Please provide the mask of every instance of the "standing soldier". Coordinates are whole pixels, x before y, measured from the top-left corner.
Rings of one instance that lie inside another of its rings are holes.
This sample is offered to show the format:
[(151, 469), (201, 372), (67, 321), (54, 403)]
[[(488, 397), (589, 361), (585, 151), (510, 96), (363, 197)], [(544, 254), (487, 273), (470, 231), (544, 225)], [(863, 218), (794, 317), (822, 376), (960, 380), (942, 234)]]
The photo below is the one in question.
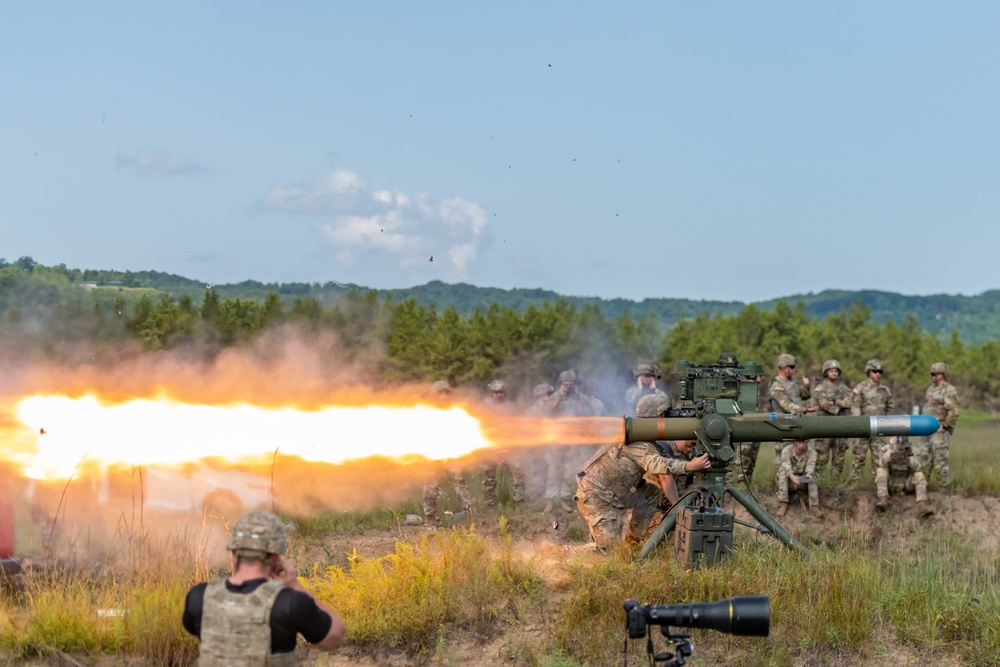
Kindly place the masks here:
[(876, 477), (877, 509), (882, 512), (888, 510), (888, 499), (890, 490), (897, 493), (916, 493), (916, 511), (919, 517), (931, 516), (935, 511), (928, 505), (927, 482), (921, 470), (921, 462), (913, 452), (906, 436), (891, 437), (888, 443), (882, 448), (877, 462)]
[(186, 630), (200, 639), (198, 666), (225, 667), (233, 665), (266, 665), (278, 667), (291, 667), (298, 664), (295, 652), (297, 635), (301, 634), (314, 648), (331, 652), (344, 645), (346, 634), (344, 622), (338, 614), (310, 594), (298, 580), (295, 566), (282, 558), (287, 549), (287, 532), (279, 517), (267, 512), (252, 512), (242, 516), (234, 523), (226, 548), (231, 552), (232, 572), (229, 577), (195, 585), (188, 591), (181, 622)]
[(776, 475), (779, 505), (777, 512), (778, 517), (784, 516), (787, 511), (789, 500), (789, 492), (798, 492), (807, 491), (809, 500), (809, 513), (818, 518), (822, 518), (819, 501), (818, 486), (814, 479), (817, 456), (813, 445), (804, 441), (797, 442), (785, 445), (782, 451)]
[[(839, 379), (843, 371), (837, 359), (828, 359), (823, 363), (822, 372), (825, 381), (819, 383), (813, 391), (813, 398), (818, 408), (817, 414), (827, 416), (846, 415), (850, 413), (851, 403), (851, 390)], [(817, 464), (820, 469), (830, 460), (831, 472), (838, 477), (843, 474), (846, 451), (849, 447), (846, 438), (827, 438), (815, 440), (814, 445), (817, 452)]]
[(636, 385), (627, 390), (624, 400), (626, 414), (633, 414), (640, 398), (647, 395), (655, 395), (666, 399), (670, 408), (670, 399), (668, 394), (657, 387), (656, 382), (660, 374), (658, 368), (652, 364), (640, 364), (633, 370)]
[[(890, 415), (895, 407), (891, 390), (881, 382), (884, 374), (884, 366), (879, 359), (869, 359), (865, 365), (866, 380), (861, 382), (853, 388), (851, 396), (851, 415)], [(886, 438), (857, 438), (852, 443), (853, 458), (848, 483), (858, 480), (865, 465), (867, 456), (870, 453), (874, 469), (881, 448), (886, 442)]]
[(917, 452), (923, 470), (927, 470), (928, 477), (934, 472), (938, 473), (940, 485), (946, 490), (950, 485), (949, 448), (950, 437), (953, 433), (959, 413), (957, 391), (949, 382), (950, 370), (946, 363), (938, 362), (931, 365), (930, 370), (932, 383), (927, 390), (923, 412), (938, 419), (941, 425), (938, 431), (932, 435), (923, 439)]
[[(552, 512), (557, 501), (563, 512), (573, 513), (573, 506), (570, 502), (577, 485), (574, 477), (579, 468), (579, 460), (574, 460), (573, 445), (550, 445), (546, 452), (545, 512)], [(593, 405), (589, 397), (577, 392), (577, 373), (572, 370), (566, 370), (558, 376), (558, 387), (544, 405), (544, 412), (550, 416), (563, 417), (593, 416)]]
[[(800, 385), (794, 378), (797, 363), (795, 357), (789, 354), (780, 354), (777, 361), (778, 373), (768, 386), (769, 411), (798, 415), (817, 411), (815, 406), (805, 406), (804, 400), (810, 398), (810, 382), (808, 376), (804, 376)], [(776, 454), (780, 454), (783, 446), (778, 441), (775, 445)]]
[[(473, 514), (471, 493), (460, 470), (454, 466), (454, 462), (435, 463), (422, 488), (422, 504), (425, 524), (429, 526), (436, 526), (440, 518), (437, 511), (440, 492), (440, 479), (446, 475), (451, 479), (455, 493), (458, 498), (467, 517), (471, 518)], [(434, 400), (439, 403), (446, 403), (451, 396), (452, 390), (450, 383), (446, 380), (438, 380), (433, 383)]]
[[(495, 506), (497, 502), (496, 488), (497, 482), (497, 469), (499, 461), (495, 458), (489, 458), (482, 464), (483, 476), (484, 502), (489, 506)], [(513, 499), (515, 503), (522, 503), (525, 498), (525, 476), (522, 466), (507, 453), (502, 460), (510, 472), (513, 482)], [(508, 411), (511, 405), (507, 399), (507, 384), (502, 380), (496, 379), (487, 386), (490, 392), (488, 403), (492, 408), (501, 411)]]

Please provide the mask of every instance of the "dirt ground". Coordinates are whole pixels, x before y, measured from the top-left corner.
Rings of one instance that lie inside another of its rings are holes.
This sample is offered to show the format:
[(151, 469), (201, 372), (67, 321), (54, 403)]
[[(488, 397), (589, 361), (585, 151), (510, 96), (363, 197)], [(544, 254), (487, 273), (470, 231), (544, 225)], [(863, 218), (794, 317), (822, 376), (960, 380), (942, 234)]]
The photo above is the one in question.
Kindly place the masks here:
[[(831, 547), (856, 539), (874, 539), (892, 544), (894, 549), (904, 548), (908, 540), (928, 525), (939, 524), (960, 532), (981, 554), (995, 558), (1000, 544), (1000, 499), (989, 496), (963, 496), (930, 494), (935, 515), (920, 519), (914, 511), (914, 496), (892, 496), (889, 512), (881, 516), (876, 510), (873, 490), (826, 490), (821, 500), (824, 515), (818, 520), (807, 513), (804, 505), (793, 503), (781, 524), (808, 548), (824, 544)], [(545, 514), (540, 504), (528, 502), (524, 506), (495, 508), (455, 523), (464, 527), (474, 523), (476, 531), (491, 540), (499, 539), (498, 520), (502, 512), (507, 518), (516, 554), (534, 560), (548, 585), (552, 603), (557, 602), (569, 562), (595, 562), (608, 557), (593, 550), (585, 525), (577, 512)], [(349, 646), (334, 655), (301, 649), (302, 664), (315, 666), (400, 667), (469, 665), (492, 667), (515, 665), (509, 646), (538, 646), (537, 656), (544, 655), (545, 627), (529, 617), (524, 623), (485, 642), (479, 637), (449, 636), (446, 654), (416, 659), (401, 653), (383, 653), (373, 656), (370, 650)], [(357, 535), (344, 535), (306, 541), (305, 550), (295, 557), (302, 562), (325, 562), (346, 567), (349, 552), (372, 558), (392, 553), (398, 541), (418, 542), (434, 528), (402, 525), (391, 531), (370, 531)], [(877, 660), (853, 662), (846, 656), (837, 664), (876, 665), (891, 664), (899, 666), (925, 664), (928, 657), (888, 636), (877, 640), (885, 649)], [(55, 653), (43, 660), (31, 661), (30, 665), (97, 665), (142, 664), (115, 658), (96, 662)], [(703, 647), (689, 664), (698, 665), (725, 664), (725, 655), (713, 655)], [(738, 525), (734, 541), (774, 539)], [(758, 498), (769, 512), (777, 510), (772, 494)], [(737, 518), (755, 524), (743, 508), (735, 509)], [(951, 667), (961, 663), (935, 658), (935, 663)], [(629, 664), (643, 664), (630, 658)]]
[[(888, 513), (882, 518), (875, 508), (875, 492), (868, 490), (827, 491), (822, 499), (823, 517), (818, 520), (808, 514), (805, 507), (793, 504), (781, 524), (808, 547), (820, 544), (831, 546), (853, 539), (875, 539), (888, 541), (902, 549), (909, 539), (928, 524), (940, 523), (961, 532), (981, 553), (995, 557), (1000, 543), (1000, 499), (987, 496), (968, 497), (931, 494), (931, 503), (937, 512), (929, 518), (917, 517), (914, 496), (892, 496)], [(553, 596), (557, 597), (560, 579), (566, 576), (563, 564), (569, 559), (599, 560), (606, 557), (592, 549), (583, 521), (577, 513), (549, 515), (543, 513), (540, 506), (530, 505), (512, 510), (508, 518), (516, 552), (537, 562)], [(512, 643), (543, 646), (543, 627), (529, 623), (485, 644), (474, 638), (451, 638), (447, 657), (416, 661), (401, 654), (389, 654), (373, 657), (350, 647), (335, 655), (304, 654), (305, 665), (353, 665), (363, 667), (410, 667), (414, 665), (475, 665), (485, 667), (498, 667), (516, 664), (506, 650)], [(397, 540), (418, 541), (431, 528), (402, 526), (398, 534), (371, 532), (358, 536), (330, 538), (319, 548), (329, 553), (345, 553), (353, 549), (360, 555), (377, 557), (391, 552)], [(887, 635), (876, 641), (886, 649), (876, 660), (855, 662), (845, 657), (838, 665), (891, 665), (901, 666), (926, 664), (927, 656)], [(496, 510), (477, 517), (476, 531), (492, 539), (498, 538)], [(735, 540), (757, 539), (769, 541), (773, 539), (738, 526)], [(689, 664), (725, 664), (725, 657), (699, 654)], [(772, 514), (778, 506), (770, 495), (759, 499)], [(741, 507), (736, 510), (737, 518), (756, 524)], [(961, 662), (935, 658), (936, 664), (957, 667)]]

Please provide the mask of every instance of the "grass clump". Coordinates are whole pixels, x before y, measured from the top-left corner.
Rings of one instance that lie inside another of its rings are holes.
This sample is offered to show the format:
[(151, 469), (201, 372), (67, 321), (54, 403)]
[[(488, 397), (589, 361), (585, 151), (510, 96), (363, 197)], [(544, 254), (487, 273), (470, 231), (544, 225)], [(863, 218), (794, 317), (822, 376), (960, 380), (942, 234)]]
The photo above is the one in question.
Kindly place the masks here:
[(350, 641), (360, 644), (373, 644), (415, 652), (432, 651), (444, 626), (449, 625), (484, 636), (497, 632), (497, 622), (517, 616), (520, 603), (531, 598), (538, 589), (538, 578), (530, 567), (516, 560), (509, 551), (509, 545), (500, 547), (499, 558), (494, 559), (487, 540), (471, 530), (439, 530), (422, 538), (419, 544), (397, 543), (393, 554), (378, 558), (367, 558), (354, 554), (347, 570), (335, 567), (315, 570), (307, 579), (307, 584), (316, 595), (336, 608), (343, 616), (348, 628)]

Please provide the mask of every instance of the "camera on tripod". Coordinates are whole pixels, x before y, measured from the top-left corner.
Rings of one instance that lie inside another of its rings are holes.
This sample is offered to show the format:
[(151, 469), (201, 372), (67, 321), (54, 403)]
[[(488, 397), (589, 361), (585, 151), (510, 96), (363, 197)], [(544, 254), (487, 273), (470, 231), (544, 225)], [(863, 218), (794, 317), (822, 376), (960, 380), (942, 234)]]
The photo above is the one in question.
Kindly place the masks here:
[(689, 634), (671, 632), (669, 627), (710, 629), (734, 635), (768, 637), (770, 627), (770, 605), (768, 596), (740, 596), (709, 603), (701, 603), (666, 605), (643, 605), (635, 600), (626, 600), (624, 605), (628, 638), (632, 639), (646, 637), (648, 625), (660, 625), (662, 635), (669, 641), (674, 642), (673, 652), (655, 654), (651, 636), (647, 643), (647, 651), (653, 663), (665, 663), (669, 666), (685, 664), (687, 658), (694, 654)]

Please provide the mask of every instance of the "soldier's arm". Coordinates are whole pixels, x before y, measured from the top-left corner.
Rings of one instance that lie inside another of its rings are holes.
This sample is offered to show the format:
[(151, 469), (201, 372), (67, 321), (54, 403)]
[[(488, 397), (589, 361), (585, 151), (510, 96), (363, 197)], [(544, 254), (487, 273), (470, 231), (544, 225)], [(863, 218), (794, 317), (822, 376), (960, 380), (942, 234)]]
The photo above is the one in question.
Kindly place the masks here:
[(891, 391), (886, 387), (887, 396), (886, 401), (886, 414), (894, 414), (894, 398)]
[(817, 453), (814, 447), (810, 446), (807, 454), (806, 463), (805, 474), (812, 478), (815, 476), (815, 471), (817, 460)]
[(851, 414), (855, 416), (859, 416), (863, 414), (861, 409), (863, 398), (860, 385), (857, 385), (852, 391), (850, 395), (850, 402)]
[(776, 384), (772, 390), (772, 398), (775, 400), (785, 413), (792, 414), (799, 414), (803, 411), (801, 406), (798, 406), (789, 399), (783, 387)]
[(953, 431), (956, 425), (959, 413), (958, 405), (957, 392), (953, 386), (949, 386), (946, 392), (944, 401), (946, 413), (942, 424), (948, 431)]

